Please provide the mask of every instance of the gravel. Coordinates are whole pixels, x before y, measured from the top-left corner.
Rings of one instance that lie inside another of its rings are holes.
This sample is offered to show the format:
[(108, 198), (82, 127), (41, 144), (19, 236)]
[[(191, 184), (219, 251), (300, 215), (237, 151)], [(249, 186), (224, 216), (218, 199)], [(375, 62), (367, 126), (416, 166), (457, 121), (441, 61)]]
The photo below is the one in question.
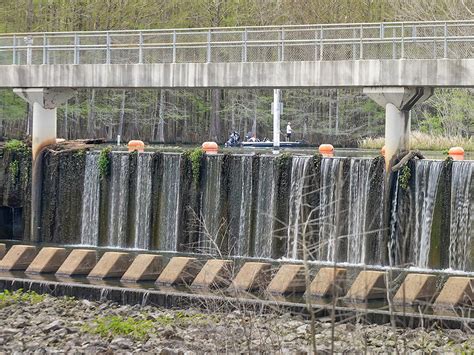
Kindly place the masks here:
[[(34, 352), (38, 354), (54, 352), (100, 352), (115, 353), (149, 352), (165, 354), (218, 353), (228, 352), (233, 353), (253, 352), (312, 353), (310, 321), (294, 315), (277, 313), (262, 314), (239, 311), (223, 312), (210, 306), (206, 311), (195, 309), (166, 309), (150, 306), (125, 306), (109, 302), (97, 302), (45, 296), (44, 300), (36, 303), (20, 301), (10, 304), (0, 304), (0, 353)], [(333, 343), (334, 351), (340, 353), (435, 352), (470, 353), (474, 351), (474, 334), (466, 330), (452, 329), (421, 329), (395, 328), (388, 325), (370, 325), (358, 323), (339, 323), (334, 326), (334, 338), (332, 339), (333, 328), (330, 323), (315, 321), (315, 337), (318, 353), (329, 353)], [(150, 327), (142, 337), (111, 332), (98, 334), (94, 332), (98, 319), (113, 316), (145, 321)]]

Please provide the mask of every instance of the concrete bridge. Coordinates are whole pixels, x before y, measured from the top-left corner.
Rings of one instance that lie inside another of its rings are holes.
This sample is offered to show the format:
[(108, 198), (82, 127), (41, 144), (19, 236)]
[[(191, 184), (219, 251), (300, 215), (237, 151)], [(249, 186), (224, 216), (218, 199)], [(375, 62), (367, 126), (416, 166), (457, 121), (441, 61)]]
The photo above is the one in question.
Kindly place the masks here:
[[(409, 22), (217, 28), (84, 32), (30, 33), (0, 34), (0, 88), (10, 88), (33, 105), (33, 162), (44, 146), (53, 143), (56, 138), (56, 107), (68, 99), (76, 88), (274, 88), (274, 147), (278, 150), (280, 137), (279, 104), (280, 88), (336, 88), (359, 87), (378, 103), (386, 108), (386, 155), (387, 167), (397, 153), (408, 150), (410, 125), (409, 111), (415, 104), (428, 98), (436, 87), (474, 87), (474, 21), (448, 21), (444, 22)], [(33, 168), (33, 181), (37, 169)]]

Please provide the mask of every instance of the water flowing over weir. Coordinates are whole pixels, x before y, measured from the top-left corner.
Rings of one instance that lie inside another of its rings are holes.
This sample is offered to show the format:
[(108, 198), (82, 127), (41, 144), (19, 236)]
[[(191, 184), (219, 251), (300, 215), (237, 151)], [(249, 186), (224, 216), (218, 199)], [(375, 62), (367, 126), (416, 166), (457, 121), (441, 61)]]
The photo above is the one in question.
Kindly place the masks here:
[(454, 162), (452, 167), (451, 196), (450, 236), (449, 255), (449, 267), (456, 270), (468, 270), (470, 266), (472, 271), (474, 254), (473, 250), (474, 230), (473, 226), (474, 222), (474, 164), (469, 162)]
[(169, 251), (177, 251), (177, 247), (180, 228), (180, 222), (179, 218), (181, 210), (181, 190), (181, 173), (182, 157), (178, 154), (163, 154), (162, 161), (163, 170), (162, 181), (162, 186), (160, 200), (159, 227), (159, 249)]
[(354, 264), (366, 262), (367, 240), (366, 219), (373, 217), (368, 215), (367, 211), (369, 200), (369, 191), (371, 182), (369, 173), (372, 161), (369, 159), (350, 159), (350, 171), (348, 218), (347, 239), (348, 243), (347, 250), (347, 261)]
[[(245, 154), (221, 154), (203, 156), (197, 171), (189, 154), (153, 152), (138, 153), (112, 152), (108, 154), (109, 169), (104, 173), (99, 167), (99, 152), (91, 151), (85, 154), (64, 153), (47, 155), (45, 163), (45, 182), (41, 222), (42, 239), (46, 242), (117, 248), (131, 248), (160, 251), (202, 253), (224, 256), (301, 259), (305, 249), (309, 260), (324, 262), (345, 262), (351, 264), (381, 265), (473, 271), (473, 230), (474, 162), (411, 160), (405, 168), (393, 174), (390, 194), (385, 191), (385, 164), (383, 158), (323, 158), (316, 156)], [(68, 218), (78, 221), (63, 229)], [(69, 204), (62, 208), (65, 197), (71, 196)], [(74, 175), (79, 175), (78, 186), (74, 186)], [(66, 167), (72, 167), (72, 173), (67, 173)]]
[(137, 171), (135, 199), (135, 217), (134, 221), (135, 225), (134, 243), (134, 247), (140, 249), (148, 249), (150, 246), (150, 235), (151, 213), (152, 171), (151, 167), (152, 159), (152, 154), (148, 153), (138, 153), (137, 162)]
[(255, 249), (254, 256), (267, 258), (272, 257), (273, 241), (273, 229), (275, 221), (275, 193), (276, 185), (274, 159), (268, 156), (259, 156), (258, 175), (257, 198), (256, 206), (255, 237)]
[(436, 197), (440, 173), (444, 163), (440, 161), (434, 161), (422, 160), (415, 163), (415, 214), (414, 218), (415, 222), (415, 226), (413, 230), (414, 235), (413, 239), (414, 263), (417, 267), (427, 268), (428, 266), (431, 238), (431, 230)]
[(117, 153), (112, 154), (111, 163), (111, 182), (109, 198), (109, 205), (108, 234), (108, 245), (110, 246), (127, 247), (128, 221), (129, 187), (130, 172), (129, 165), (129, 153)]
[(99, 221), (100, 187), (100, 180), (98, 164), (99, 156), (96, 152), (92, 152), (86, 155), (85, 174), (83, 190), (81, 230), (81, 244), (86, 245), (97, 246), (99, 242)]
[(307, 227), (308, 218), (312, 219), (312, 217), (305, 213), (305, 196), (310, 186), (308, 186), (308, 174), (309, 166), (312, 161), (312, 157), (295, 157), (292, 159), (291, 182), (289, 208), (288, 239), (287, 244), (287, 258), (297, 259), (301, 248), (302, 238), (302, 234), (308, 232)]
[(337, 158), (322, 159), (321, 166), (321, 181), (320, 192), (319, 215), (319, 243), (317, 247), (317, 259), (323, 261), (336, 261), (336, 250), (338, 238), (338, 219), (340, 212), (342, 177), (342, 169), (341, 159)]

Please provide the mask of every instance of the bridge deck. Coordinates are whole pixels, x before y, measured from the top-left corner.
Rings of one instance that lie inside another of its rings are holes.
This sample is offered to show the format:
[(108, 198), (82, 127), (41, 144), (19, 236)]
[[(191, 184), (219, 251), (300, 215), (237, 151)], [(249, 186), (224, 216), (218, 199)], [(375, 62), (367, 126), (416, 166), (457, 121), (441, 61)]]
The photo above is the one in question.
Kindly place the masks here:
[(0, 87), (215, 87), (319, 87), (406, 86), (474, 86), (474, 21), (448, 21), (444, 22), (411, 22), (286, 26), (240, 27), (187, 29), (84, 32), (33, 33), (0, 34)]

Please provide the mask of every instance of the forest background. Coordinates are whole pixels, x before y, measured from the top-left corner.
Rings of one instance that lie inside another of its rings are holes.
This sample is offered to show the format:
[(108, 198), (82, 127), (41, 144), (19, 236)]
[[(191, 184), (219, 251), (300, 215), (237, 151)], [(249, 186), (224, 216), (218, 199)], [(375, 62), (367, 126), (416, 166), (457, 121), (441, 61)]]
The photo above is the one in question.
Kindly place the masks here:
[[(71, 31), (238, 26), (343, 23), (474, 19), (474, 0), (189, 0), (0, 0), (0, 33), (40, 31)], [(58, 110), (58, 136), (68, 139), (103, 137), (112, 141), (120, 134), (123, 140), (141, 139), (147, 142), (174, 143), (198, 143), (210, 139), (223, 143), (231, 131), (236, 130), (242, 135), (251, 132), (261, 138), (272, 136), (271, 104), (273, 97), (273, 90), (263, 89), (242, 90), (214, 89), (184, 90), (154, 89), (126, 90), (122, 89), (81, 90)], [(330, 140), (338, 145), (353, 146), (363, 138), (381, 136), (384, 132), (384, 110), (357, 90), (337, 89), (289, 89), (282, 92), (284, 105), (282, 127), (291, 121), (296, 139), (315, 144)], [(438, 89), (432, 97), (412, 112), (412, 128), (432, 136), (462, 137), (472, 141), (474, 130), (474, 89)], [(0, 138), (23, 138), (31, 132), (31, 108), (9, 90), (0, 90)]]

